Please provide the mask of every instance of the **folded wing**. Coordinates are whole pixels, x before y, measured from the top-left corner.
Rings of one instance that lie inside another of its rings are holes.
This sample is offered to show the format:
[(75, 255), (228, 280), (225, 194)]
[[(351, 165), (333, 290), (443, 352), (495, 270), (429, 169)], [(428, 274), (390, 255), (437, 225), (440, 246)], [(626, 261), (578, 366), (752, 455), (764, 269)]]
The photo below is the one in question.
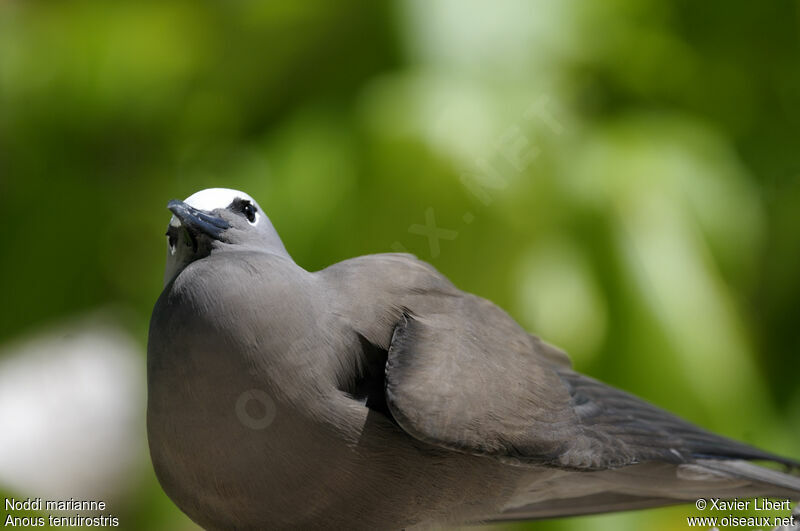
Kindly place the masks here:
[(497, 306), (477, 296), (453, 297), (434, 314), (416, 315), (408, 312), (396, 328), (389, 348), (386, 376), (387, 406), (401, 427), (416, 438), (448, 449), (490, 456), (513, 463), (552, 466), (580, 470), (606, 470), (645, 462), (690, 463), (698, 459), (728, 459), (769, 460), (795, 467), (797, 463), (703, 430), (634, 396), (572, 371), (561, 352), (527, 333)]

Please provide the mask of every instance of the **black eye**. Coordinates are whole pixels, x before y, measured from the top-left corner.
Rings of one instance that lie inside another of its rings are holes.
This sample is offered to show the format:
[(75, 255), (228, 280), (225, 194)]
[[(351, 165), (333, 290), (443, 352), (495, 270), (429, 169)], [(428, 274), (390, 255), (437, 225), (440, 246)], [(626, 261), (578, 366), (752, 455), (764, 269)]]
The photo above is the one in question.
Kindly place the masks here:
[(242, 212), (251, 224), (255, 221), (256, 211), (256, 207), (251, 204), (252, 203), (246, 202), (242, 208)]

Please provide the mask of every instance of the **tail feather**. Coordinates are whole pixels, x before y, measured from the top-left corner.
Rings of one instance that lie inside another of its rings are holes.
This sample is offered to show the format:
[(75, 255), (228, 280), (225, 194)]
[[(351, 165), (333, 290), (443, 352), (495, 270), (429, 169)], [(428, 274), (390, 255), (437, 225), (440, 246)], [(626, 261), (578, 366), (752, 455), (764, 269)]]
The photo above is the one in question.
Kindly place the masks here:
[(646, 463), (607, 471), (579, 472), (555, 475), (544, 481), (533, 480), (523, 491), (518, 492), (515, 503), (488, 520), (495, 521), (554, 518), (650, 508), (694, 502), (699, 498), (744, 499), (767, 497), (800, 501), (800, 477), (764, 467), (742, 460), (715, 459), (711, 458), (678, 465), (667, 463)]
[(738, 460), (699, 459), (696, 463), (704, 468), (745, 480), (766, 491), (754, 494), (760, 496), (770, 496), (792, 498), (800, 501), (800, 477), (786, 473), (756, 465), (747, 461)]

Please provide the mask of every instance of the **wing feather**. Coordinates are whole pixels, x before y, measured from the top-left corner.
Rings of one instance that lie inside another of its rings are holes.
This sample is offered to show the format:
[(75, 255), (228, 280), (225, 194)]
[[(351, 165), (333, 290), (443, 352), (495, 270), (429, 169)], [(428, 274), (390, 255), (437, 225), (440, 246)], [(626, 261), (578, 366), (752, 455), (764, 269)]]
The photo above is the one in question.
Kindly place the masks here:
[(386, 387), (387, 406), (401, 427), (419, 440), (454, 450), (496, 457), (504, 461), (585, 470), (611, 469), (644, 462), (689, 463), (697, 459), (726, 459), (769, 460), (791, 466), (800, 466), (793, 461), (711, 433), (634, 396), (571, 370), (561, 351), (524, 332), (503, 310), (483, 299), (467, 294), (439, 304), (437, 313), (417, 314), (407, 312), (395, 329), (388, 352)]

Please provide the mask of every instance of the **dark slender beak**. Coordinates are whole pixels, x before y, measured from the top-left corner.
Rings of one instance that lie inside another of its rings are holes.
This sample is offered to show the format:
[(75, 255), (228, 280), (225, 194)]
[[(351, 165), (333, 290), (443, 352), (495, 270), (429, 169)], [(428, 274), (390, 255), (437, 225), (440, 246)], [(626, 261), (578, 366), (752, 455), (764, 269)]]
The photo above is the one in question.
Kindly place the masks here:
[(203, 233), (216, 240), (220, 240), (224, 231), (230, 227), (229, 223), (223, 219), (194, 208), (180, 200), (172, 200), (168, 202), (167, 207), (181, 222), (185, 226), (191, 231), (198, 233)]

